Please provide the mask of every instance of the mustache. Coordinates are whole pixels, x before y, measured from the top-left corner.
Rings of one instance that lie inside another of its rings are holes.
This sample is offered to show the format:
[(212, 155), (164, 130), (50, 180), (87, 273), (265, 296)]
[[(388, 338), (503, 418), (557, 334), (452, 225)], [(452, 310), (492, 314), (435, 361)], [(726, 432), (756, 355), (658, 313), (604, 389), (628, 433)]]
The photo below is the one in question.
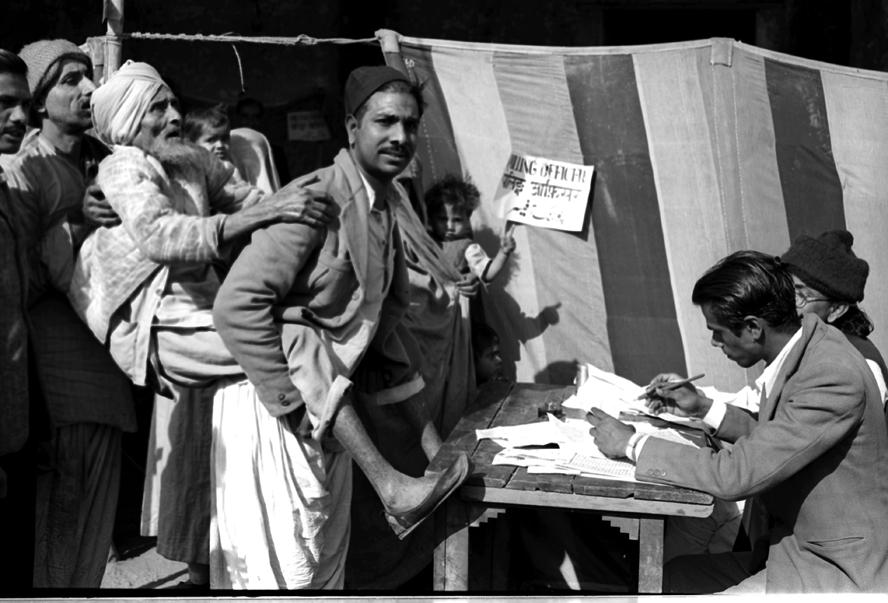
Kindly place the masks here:
[(409, 157), (412, 151), (408, 148), (400, 145), (396, 147), (390, 146), (380, 149), (381, 153), (391, 154), (401, 156)]
[(0, 135), (7, 135), (11, 134), (24, 136), (26, 132), (26, 128), (23, 124), (22, 126), (9, 126), (5, 128), (0, 129)]

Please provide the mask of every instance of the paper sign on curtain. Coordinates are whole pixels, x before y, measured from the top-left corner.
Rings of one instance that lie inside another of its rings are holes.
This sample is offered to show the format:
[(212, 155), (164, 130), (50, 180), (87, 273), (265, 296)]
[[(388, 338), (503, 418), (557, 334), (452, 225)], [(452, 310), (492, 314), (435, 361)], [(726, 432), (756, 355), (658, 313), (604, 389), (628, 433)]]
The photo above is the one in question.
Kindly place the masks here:
[(562, 162), (516, 153), (512, 153), (498, 187), (495, 199), (500, 203), (502, 217), (510, 221), (548, 228), (569, 231), (582, 231), (594, 167)]

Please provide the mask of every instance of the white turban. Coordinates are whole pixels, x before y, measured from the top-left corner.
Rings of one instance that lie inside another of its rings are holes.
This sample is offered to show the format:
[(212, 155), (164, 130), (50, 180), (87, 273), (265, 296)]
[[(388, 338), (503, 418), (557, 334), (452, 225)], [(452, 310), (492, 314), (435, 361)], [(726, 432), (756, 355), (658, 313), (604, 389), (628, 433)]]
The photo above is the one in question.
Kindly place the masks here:
[(152, 100), (159, 90), (166, 86), (157, 71), (146, 63), (127, 62), (111, 76), (107, 82), (92, 93), (91, 102), (93, 122), (98, 138), (108, 145), (130, 145), (140, 130), (142, 120)]

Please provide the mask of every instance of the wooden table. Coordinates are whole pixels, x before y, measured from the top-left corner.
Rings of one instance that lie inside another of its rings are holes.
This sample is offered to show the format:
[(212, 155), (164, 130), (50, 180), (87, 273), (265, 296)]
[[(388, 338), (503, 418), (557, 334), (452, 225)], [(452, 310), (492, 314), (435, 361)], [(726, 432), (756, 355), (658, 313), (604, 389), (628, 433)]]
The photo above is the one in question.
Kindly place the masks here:
[[(587, 511), (599, 514), (639, 543), (638, 589), (640, 593), (660, 593), (662, 588), (662, 572), (664, 521), (666, 516), (707, 517), (712, 511), (713, 498), (705, 493), (666, 485), (625, 482), (567, 475), (528, 474), (525, 468), (492, 464), (493, 457), (503, 448), (490, 440), (477, 441), (476, 429), (524, 424), (538, 420), (538, 407), (547, 402), (559, 402), (573, 394), (574, 387), (500, 382), (491, 382), (483, 388), (429, 467), (433, 471), (445, 469), (461, 451), (469, 454), (474, 462), (474, 472), (458, 492), (441, 505), (445, 512), (437, 512), (434, 560), (434, 590), (467, 591), (469, 582), (468, 548), (470, 528), (497, 517), (509, 507), (540, 507)], [(501, 574), (484, 586), (495, 590), (506, 590), (505, 574)], [(492, 551), (508, 549), (503, 546), (493, 546)]]

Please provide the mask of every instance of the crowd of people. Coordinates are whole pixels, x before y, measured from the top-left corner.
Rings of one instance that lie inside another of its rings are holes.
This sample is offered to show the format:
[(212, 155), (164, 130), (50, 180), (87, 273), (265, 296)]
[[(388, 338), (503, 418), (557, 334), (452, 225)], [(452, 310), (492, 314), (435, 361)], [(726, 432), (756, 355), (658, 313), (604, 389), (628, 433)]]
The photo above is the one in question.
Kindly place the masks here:
[[(405, 539), (471, 475), (472, 459), (459, 454), (443, 472), (412, 475), (382, 453), (362, 409), (384, 405), (410, 425), (428, 462), (444, 443), (429, 408), (421, 348), (410, 320), (413, 262), (426, 263), (459, 304), (477, 383), (503, 378), (499, 336), (468, 303), (502, 272), (516, 247), (512, 226), (505, 228), (492, 260), (472, 238), (470, 220), (482, 197), (468, 176), (448, 175), (427, 191), (420, 209), (400, 181), (413, 164), (425, 104), (421, 86), (394, 67), (360, 67), (350, 74), (344, 88), (346, 143), (331, 165), (289, 181), (269, 140), (252, 127), (265, 109), (257, 102), (241, 102), (237, 129), (222, 106), (197, 109), (182, 117), (176, 96), (152, 65), (128, 61), (97, 88), (89, 56), (71, 41), (43, 39), (15, 53), (0, 50), (0, 335), (0, 533), (4, 533), (3, 562), (14, 588), (100, 587), (107, 560), (120, 484), (122, 434), (137, 429), (131, 385), (150, 387), (155, 395), (146, 470), (142, 533), (156, 537), (159, 555), (189, 564), (189, 586), (225, 589), (342, 589), (351, 533), (353, 468), (357, 467), (376, 492), (393, 535)], [(668, 523), (665, 586), (673, 592), (717, 592), (730, 587), (773, 591), (884, 591), (888, 586), (888, 535), (881, 529), (888, 487), (878, 468), (888, 460), (888, 432), (884, 415), (886, 364), (867, 337), (874, 327), (860, 307), (869, 265), (853, 254), (851, 233), (835, 230), (816, 237), (800, 237), (780, 260), (754, 251), (733, 253), (701, 277), (692, 293), (717, 346), (739, 366), (767, 365), (757, 384), (735, 395), (707, 396), (692, 386), (664, 389), (677, 375), (655, 377), (650, 407), (700, 418), (721, 445), (696, 451), (635, 433), (632, 427), (593, 409), (589, 428), (602, 452), (636, 461), (638, 479), (696, 488), (718, 496), (712, 520), (675, 520)], [(749, 498), (742, 518), (730, 502)], [(718, 547), (711, 535), (735, 527)]]

